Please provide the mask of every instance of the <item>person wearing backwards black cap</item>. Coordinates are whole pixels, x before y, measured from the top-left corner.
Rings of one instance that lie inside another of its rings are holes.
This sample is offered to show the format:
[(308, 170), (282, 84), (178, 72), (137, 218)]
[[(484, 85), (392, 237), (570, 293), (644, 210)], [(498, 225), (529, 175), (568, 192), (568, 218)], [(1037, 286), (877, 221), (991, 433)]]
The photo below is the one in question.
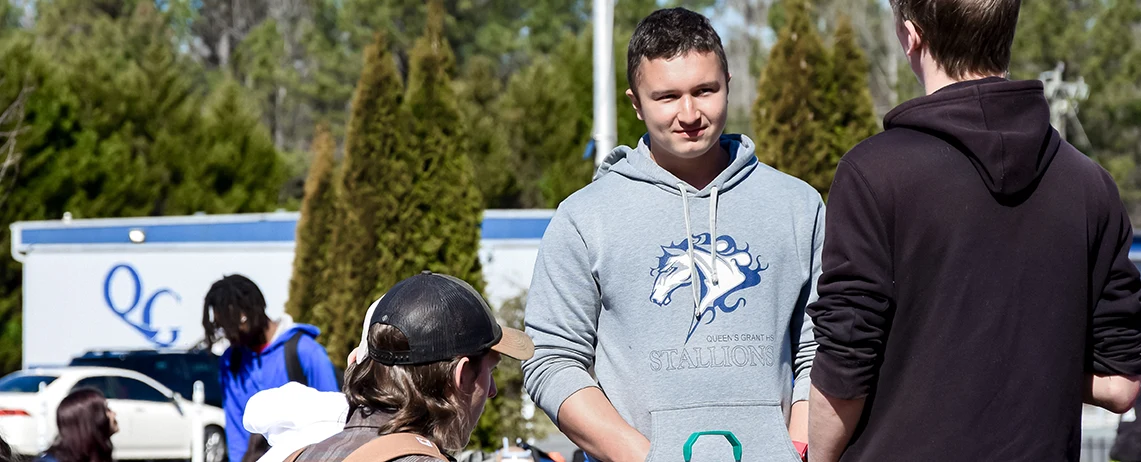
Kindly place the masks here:
[(492, 373), (502, 354), (520, 360), (530, 359), (534, 351), (533, 343), (523, 331), (499, 326), (484, 298), (465, 282), (452, 276), (424, 272), (399, 282), (369, 308), (366, 352), (359, 352), (346, 369), (344, 390), (349, 406), (349, 417), (343, 431), (317, 444), (299, 450), (285, 460), (299, 462), (320, 461), (393, 460), (401, 462), (423, 462), (450, 459), (446, 454), (462, 449), (467, 443), (487, 400), (497, 393)]

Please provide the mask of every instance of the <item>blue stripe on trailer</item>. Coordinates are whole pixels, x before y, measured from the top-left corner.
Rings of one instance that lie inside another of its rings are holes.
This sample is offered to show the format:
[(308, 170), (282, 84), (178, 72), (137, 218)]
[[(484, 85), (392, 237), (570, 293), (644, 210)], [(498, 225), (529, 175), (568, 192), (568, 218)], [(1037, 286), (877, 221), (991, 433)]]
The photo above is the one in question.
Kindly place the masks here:
[[(83, 244), (130, 244), (129, 232), (140, 229), (145, 235), (145, 243), (289, 243), (295, 240), (296, 219), (243, 222), (156, 224), (97, 226), (85, 226), (76, 222), (58, 227), (39, 227), (20, 229), (22, 245)], [(520, 240), (541, 239), (549, 222), (550, 217), (508, 217), (495, 216), (485, 218), (482, 223), (482, 240)]]

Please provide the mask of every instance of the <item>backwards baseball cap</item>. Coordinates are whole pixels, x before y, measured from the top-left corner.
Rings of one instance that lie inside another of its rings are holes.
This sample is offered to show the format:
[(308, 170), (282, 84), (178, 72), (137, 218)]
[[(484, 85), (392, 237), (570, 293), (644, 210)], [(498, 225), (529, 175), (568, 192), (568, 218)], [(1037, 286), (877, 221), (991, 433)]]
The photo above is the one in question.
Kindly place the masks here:
[[(530, 338), (522, 331), (502, 326), (496, 321), (486, 301), (471, 285), (452, 276), (425, 271), (419, 274), (400, 281), (370, 307), (366, 319), (361, 344), (357, 351), (357, 363), (363, 361), (367, 350), (367, 357), (386, 365), (416, 365), (442, 361), (492, 350), (519, 360), (528, 360), (534, 355), (534, 346)], [(408, 339), (409, 349), (405, 351), (394, 351), (380, 348), (367, 343), (367, 333), (374, 324), (388, 325), (397, 329)]]

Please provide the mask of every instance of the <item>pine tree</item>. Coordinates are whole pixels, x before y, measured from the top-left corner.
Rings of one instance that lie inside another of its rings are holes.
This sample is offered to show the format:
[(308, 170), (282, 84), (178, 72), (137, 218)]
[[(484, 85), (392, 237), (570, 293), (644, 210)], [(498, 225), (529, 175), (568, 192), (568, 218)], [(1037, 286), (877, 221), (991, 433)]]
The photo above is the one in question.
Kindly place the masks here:
[(487, 57), (479, 56), (471, 59), (466, 65), (463, 79), (455, 84), (464, 126), (468, 127), (469, 154), (485, 208), (510, 208), (516, 205), (518, 190), (510, 160), (507, 140), (496, 105), (503, 92), (503, 84), (499, 77), (496, 62)]
[(1087, 53), (1078, 72), (1067, 71), (1070, 76), (1080, 75), (1089, 83), (1089, 100), (1079, 103), (1078, 115), (1088, 139), (1089, 147), (1078, 142), (1077, 130), (1068, 130), (1067, 134), (1071, 140), (1087, 150), (1087, 154), (1103, 164), (1116, 180), (1122, 196), (1135, 220), (1141, 217), (1141, 174), (1136, 167), (1141, 163), (1141, 70), (1141, 8), (1136, 1), (1117, 0), (1107, 4), (1095, 17), (1096, 25), (1089, 30)]
[[(277, 169), (277, 154), (235, 93), (204, 93), (191, 81), (192, 67), (175, 49), (166, 18), (151, 2), (106, 2), (107, 8), (95, 8), (91, 2), (63, 1), (36, 4), (43, 19), (32, 30), (13, 32), (0, 43), (0, 74), (16, 78), (0, 79), (0, 105), (26, 84), (35, 89), (27, 101), (27, 130), (18, 137), (19, 168), (0, 213), (0, 227), (19, 220), (58, 219), (67, 211), (77, 218), (138, 216), (171, 214), (266, 211), (274, 206), (280, 184), (274, 173)], [(18, 367), (20, 359), (20, 283), (22, 267), (8, 257), (0, 268), (0, 370)], [(4, 251), (8, 252), (8, 234), (3, 233)]]
[[(281, 160), (268, 133), (259, 122), (258, 112), (255, 105), (245, 97), (237, 82), (227, 81), (217, 87), (207, 101), (203, 116), (192, 130), (198, 132), (199, 142), (190, 146), (191, 150), (186, 157), (185, 178), (172, 192), (166, 214), (186, 214), (202, 211), (213, 213), (236, 213), (246, 211), (268, 211), (275, 207), (284, 177)], [(168, 152), (174, 152), (175, 146), (167, 147)]]
[(403, 110), (411, 124), (407, 146), (400, 160), (407, 164), (412, 182), (402, 185), (408, 189), (394, 193), (401, 198), (400, 207), (382, 213), (383, 229), (378, 247), (381, 252), (379, 263), (384, 270), (376, 287), (385, 290), (404, 278), (424, 269), (453, 275), (468, 282), (481, 292), (483, 284), (478, 256), (482, 203), (467, 153), (468, 139), (456, 101), (450, 74), (454, 68), (454, 56), (442, 31), (446, 14), (441, 0), (429, 2), (428, 18), (424, 36), (418, 39), (411, 52), (408, 87)]
[(874, 105), (868, 83), (868, 63), (863, 51), (859, 46), (850, 20), (845, 16), (841, 16), (838, 21), (832, 53), (832, 85), (829, 96), (832, 118), (828, 122), (832, 130), (832, 155), (827, 161), (835, 165), (841, 156), (857, 144), (876, 133), (879, 127), (874, 112)]
[(336, 220), (333, 183), (335, 144), (327, 124), (319, 124), (312, 145), (314, 155), (305, 185), (305, 193), (297, 226), (295, 252), (288, 300), (286, 304), (286, 311), (296, 319), (305, 321), (309, 319), (315, 305), (326, 300), (329, 294), (328, 286), (323, 278), (326, 269), (330, 235)]
[(554, 208), (569, 195), (589, 183), (594, 165), (590, 159), (584, 160), (582, 155), (590, 137), (592, 110), (591, 102), (592, 80), (589, 36), (575, 37), (568, 35), (551, 56), (536, 59), (531, 65), (512, 76), (500, 104), (500, 113), (506, 129), (516, 178), (520, 188), (519, 203), (522, 207), (537, 207)]
[[(401, 199), (407, 194), (412, 178), (400, 144), (406, 122), (400, 110), (403, 99), (403, 87), (393, 58), (382, 35), (377, 33), (372, 44), (365, 49), (363, 69), (354, 94), (344, 147), (344, 157), (333, 186), (337, 189), (335, 226), (332, 231), (325, 277), (330, 291), (327, 303), (319, 303), (313, 307), (311, 321), (324, 332), (323, 340), (332, 360), (340, 366), (359, 339), (361, 318), (369, 305), (383, 293), (377, 286), (383, 272), (390, 270), (380, 258), (380, 236), (387, 234), (386, 218), (405, 209)], [(405, 242), (390, 251), (407, 251), (411, 249), (410, 243)]]
[(828, 54), (810, 16), (805, 0), (787, 0), (783, 5), (785, 25), (780, 31), (758, 85), (758, 97), (754, 105), (753, 130), (756, 135), (757, 156), (762, 162), (805, 181), (824, 194), (829, 189), (836, 164), (828, 123), (832, 117), (825, 91), (831, 84), (831, 66)]

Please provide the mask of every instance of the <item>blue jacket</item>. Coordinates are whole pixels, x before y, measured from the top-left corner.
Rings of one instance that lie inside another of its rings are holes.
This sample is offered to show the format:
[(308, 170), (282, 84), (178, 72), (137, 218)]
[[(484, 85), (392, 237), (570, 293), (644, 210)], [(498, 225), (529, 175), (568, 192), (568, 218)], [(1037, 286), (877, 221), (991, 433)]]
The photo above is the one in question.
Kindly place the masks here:
[[(233, 462), (240, 462), (247, 448), (249, 435), (243, 425), (243, 416), (247, 402), (257, 392), (282, 386), (289, 382), (285, 356), (285, 344), (298, 331), (303, 333), (297, 345), (297, 354), (309, 386), (321, 391), (339, 391), (333, 366), (325, 349), (315, 340), (321, 331), (314, 326), (305, 324), (294, 324), (289, 321), (279, 325), (287, 329), (278, 333), (268, 346), (259, 354), (244, 347), (230, 347), (220, 358), (220, 375), (224, 395), (223, 403), (226, 420), (225, 429), (229, 460)], [(236, 375), (231, 372), (231, 357), (233, 348), (239, 348), (240, 367)]]

